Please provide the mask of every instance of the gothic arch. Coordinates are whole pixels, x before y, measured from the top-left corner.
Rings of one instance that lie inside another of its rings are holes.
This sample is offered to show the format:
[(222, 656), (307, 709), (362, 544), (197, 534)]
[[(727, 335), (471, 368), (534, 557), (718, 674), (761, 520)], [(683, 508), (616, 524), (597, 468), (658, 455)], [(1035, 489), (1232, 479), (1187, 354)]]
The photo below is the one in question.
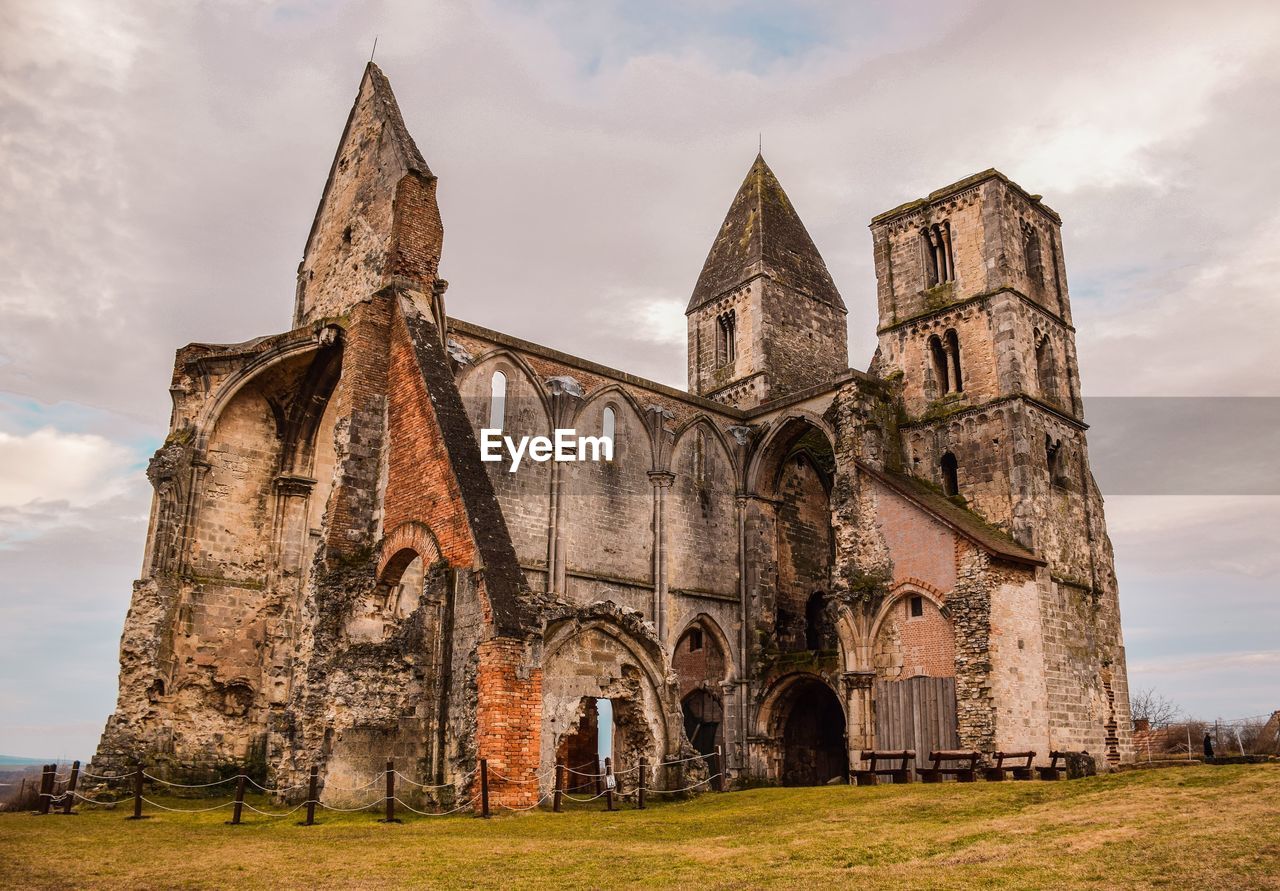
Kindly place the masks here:
[(723, 673), (716, 681), (721, 682), (731, 681), (735, 676), (734, 668), (736, 664), (734, 649), (730, 641), (714, 618), (705, 612), (700, 612), (689, 619), (680, 630), (676, 638), (678, 643), (691, 630), (699, 628), (713, 639), (723, 654), (725, 662)]
[[(541, 770), (549, 769), (565, 739), (574, 734), (587, 702), (607, 698), (614, 704), (615, 762), (630, 767), (642, 753), (654, 763), (664, 758), (679, 757), (683, 729), (677, 689), (668, 679), (663, 649), (635, 614), (618, 611), (612, 604), (600, 604), (549, 623), (544, 636)], [(600, 662), (602, 655), (612, 661)]]
[[(245, 386), (265, 372), (310, 353), (318, 352), (323, 345), (321, 339), (324, 335), (309, 330), (295, 337), (290, 336), (258, 355), (232, 373), (222, 382), (213, 398), (207, 401), (197, 414), (193, 422), (196, 434), (194, 444), (196, 454), (203, 457), (210, 436), (221, 414), (226, 407)], [(329, 330), (338, 331), (337, 326), (330, 326)]]
[(741, 483), (743, 471), (736, 458), (737, 453), (725, 434), (714, 422), (708, 414), (699, 413), (694, 415), (673, 431), (672, 457), (676, 456), (685, 436), (700, 429), (704, 431), (718, 442), (730, 466), (734, 472), (735, 482)]
[[(502, 370), (500, 363), (505, 362), (510, 364), (510, 371), (523, 375), (537, 397), (542, 409), (542, 415), (545, 420), (545, 429), (549, 432), (551, 428), (552, 411), (548, 395), (538, 375), (523, 357), (503, 347), (496, 347), (478, 356), (457, 378), (457, 386), (460, 391), (465, 393), (476, 377), (487, 378), (496, 370)], [(508, 377), (508, 395), (510, 395), (510, 373), (504, 371)], [(487, 386), (482, 388), (487, 393)]]
[(775, 419), (749, 462), (746, 478), (746, 491), (756, 494), (770, 495), (776, 490), (780, 465), (797, 441), (803, 437), (810, 427), (824, 434), (828, 448), (834, 455), (835, 432), (824, 419), (806, 410), (792, 410)]
[(886, 619), (894, 607), (898, 605), (906, 596), (921, 596), (933, 604), (943, 616), (950, 621), (950, 612), (945, 601), (945, 595), (932, 585), (922, 580), (912, 578), (902, 580), (896, 583), (872, 619), (867, 637), (869, 645), (873, 647)]
[[(645, 440), (649, 446), (648, 463), (649, 468), (657, 467), (659, 447), (653, 440), (651, 432), (645, 421), (645, 411), (636, 398), (628, 391), (617, 384), (610, 384), (584, 395), (578, 404), (571, 420), (574, 427), (578, 427), (579, 423), (598, 402), (614, 406), (616, 421), (621, 422), (620, 409), (629, 409), (640, 430), (644, 431)], [(577, 435), (599, 435), (597, 430), (580, 430)], [(615, 442), (615, 458), (619, 452)], [(620, 422), (616, 429), (621, 429)]]

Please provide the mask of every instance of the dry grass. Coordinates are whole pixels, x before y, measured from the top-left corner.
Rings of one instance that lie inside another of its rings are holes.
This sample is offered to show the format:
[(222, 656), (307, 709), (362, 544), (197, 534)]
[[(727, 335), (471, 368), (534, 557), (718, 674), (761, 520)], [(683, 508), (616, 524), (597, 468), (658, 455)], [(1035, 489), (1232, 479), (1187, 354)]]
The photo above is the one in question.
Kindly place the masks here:
[(1280, 888), (1280, 765), (1241, 765), (1144, 771), (1072, 782), (857, 788), (761, 789), (608, 814), (596, 810), (504, 816), (487, 821), (466, 817), (418, 818), (387, 827), (368, 815), (323, 814), (323, 824), (308, 828), (246, 815), (253, 823), (227, 827), (227, 810), (201, 815), (164, 814), (138, 823), (123, 821), (126, 811), (85, 808), (79, 817), (0, 814), (0, 884), (21, 887), (154, 888), (546, 887), (681, 886), (698, 889), (755, 887), (1006, 888), (1083, 887)]

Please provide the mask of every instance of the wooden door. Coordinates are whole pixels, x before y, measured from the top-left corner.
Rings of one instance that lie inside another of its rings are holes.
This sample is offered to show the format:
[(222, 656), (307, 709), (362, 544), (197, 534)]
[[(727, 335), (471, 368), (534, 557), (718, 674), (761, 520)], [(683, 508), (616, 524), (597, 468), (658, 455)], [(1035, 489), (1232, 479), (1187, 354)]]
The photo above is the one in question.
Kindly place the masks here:
[(873, 690), (875, 713), (875, 748), (896, 750), (911, 749), (917, 752), (917, 764), (926, 759), (929, 751), (959, 747), (955, 685), (955, 679), (919, 676), (900, 681), (876, 680)]

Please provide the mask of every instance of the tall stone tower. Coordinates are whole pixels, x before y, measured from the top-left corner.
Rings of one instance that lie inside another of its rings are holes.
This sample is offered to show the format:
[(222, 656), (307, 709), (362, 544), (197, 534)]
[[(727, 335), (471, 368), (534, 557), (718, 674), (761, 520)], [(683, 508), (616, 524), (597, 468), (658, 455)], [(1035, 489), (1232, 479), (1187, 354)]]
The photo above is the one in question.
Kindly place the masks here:
[[(1041, 581), (1050, 705), (1083, 717), (1091, 710), (1110, 729), (1105, 740), (1080, 739), (1118, 761), (1119, 736), (1127, 733), (1127, 693), (1111, 545), (1106, 535), (1101, 497), (1090, 470), (1058, 214), (998, 172), (988, 169), (872, 219), (879, 310), (878, 349), (872, 372), (900, 382), (905, 417), (901, 426), (903, 468), (932, 483), (1049, 561), (1049, 578)], [(1086, 649), (1087, 662), (1070, 656)]]
[(822, 258), (785, 192), (762, 156), (757, 156), (733, 201), (712, 246), (687, 307), (689, 380), (690, 391), (744, 409), (831, 380), (848, 369), (846, 308)]

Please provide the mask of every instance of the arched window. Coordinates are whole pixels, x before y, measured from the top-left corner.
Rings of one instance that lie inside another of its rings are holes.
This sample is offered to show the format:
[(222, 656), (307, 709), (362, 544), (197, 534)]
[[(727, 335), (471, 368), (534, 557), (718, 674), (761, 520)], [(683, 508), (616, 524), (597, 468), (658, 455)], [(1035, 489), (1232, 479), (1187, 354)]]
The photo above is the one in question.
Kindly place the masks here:
[(1039, 391), (1042, 398), (1051, 401), (1056, 401), (1058, 390), (1053, 352), (1052, 346), (1046, 334), (1037, 334), (1037, 344), (1035, 353), (1037, 380)]
[(945, 333), (946, 342), (952, 365), (954, 389), (958, 392), (963, 392), (963, 379), (961, 369), (961, 358), (957, 332), (953, 329), (948, 329)]
[(929, 348), (936, 380), (937, 380), (940, 395), (946, 395), (950, 390), (950, 376), (948, 366), (948, 358), (941, 339), (936, 335), (929, 337)]
[(811, 594), (806, 603), (806, 624), (805, 628), (806, 642), (806, 649), (812, 651), (822, 650), (825, 621), (825, 601), (823, 592), (817, 591)]
[(950, 225), (946, 220), (929, 225), (921, 230), (921, 245), (924, 264), (924, 279), (926, 288), (939, 284), (955, 280), (954, 261)]
[(940, 460), (944, 493), (948, 496), (955, 496), (959, 494), (958, 479), (958, 463), (955, 455), (947, 451)]
[(696, 484), (700, 486), (705, 485), (706, 479), (706, 447), (705, 434), (703, 430), (697, 430), (694, 441), (694, 479)]
[(602, 424), (602, 436), (612, 441), (615, 441), (616, 419), (615, 411), (612, 406), (607, 406), (603, 409)]
[(721, 314), (717, 318), (716, 349), (716, 360), (717, 366), (731, 365), (736, 361), (736, 319), (734, 309)]
[(505, 416), (505, 405), (507, 382), (506, 375), (500, 371), (494, 371), (491, 381), (491, 396), (488, 429), (503, 430)]
[(1046, 464), (1050, 481), (1053, 486), (1064, 487), (1065, 481), (1062, 441), (1053, 439), (1047, 432), (1045, 438)]
[(1024, 259), (1028, 277), (1033, 284), (1043, 284), (1044, 279), (1041, 248), (1038, 232), (1030, 223), (1024, 221), (1022, 227)]

